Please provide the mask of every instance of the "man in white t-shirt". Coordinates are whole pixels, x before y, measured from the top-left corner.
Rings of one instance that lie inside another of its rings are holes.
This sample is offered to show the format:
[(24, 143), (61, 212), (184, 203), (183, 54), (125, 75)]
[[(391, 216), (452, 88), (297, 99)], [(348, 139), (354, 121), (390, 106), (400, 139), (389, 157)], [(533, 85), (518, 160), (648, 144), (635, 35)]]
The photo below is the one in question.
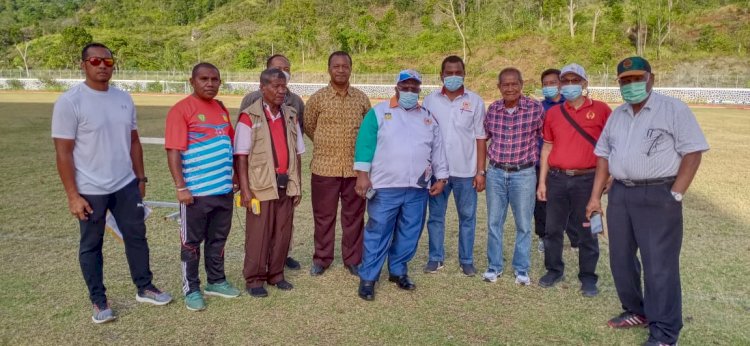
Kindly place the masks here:
[(477, 275), (473, 260), (477, 204), (477, 194), (485, 189), (486, 141), (487, 137), (484, 126), (485, 112), (484, 102), (481, 97), (464, 87), (465, 65), (460, 57), (454, 55), (444, 58), (441, 67), (441, 76), (444, 86), (428, 95), (424, 100), (424, 107), (428, 109), (436, 119), (443, 139), (450, 175), (442, 192), (429, 198), (429, 217), (427, 223), (429, 239), (429, 259), (424, 269), (424, 273), (435, 273), (443, 267), (445, 255), (444, 245), (445, 231), (445, 219), (449, 197), (452, 191), (459, 219), (458, 236), (458, 261), (463, 274), (467, 276)]
[(149, 262), (149, 251), (146, 235), (143, 200), (147, 179), (144, 173), (143, 154), (137, 130), (135, 108), (131, 98), (127, 93), (109, 85), (115, 61), (110, 50), (102, 44), (92, 43), (83, 48), (81, 67), (86, 77), (85, 82), (75, 86), (63, 94), (55, 103), (52, 118), (52, 137), (54, 141), (58, 171), (66, 193), (71, 214), (79, 220), (80, 226), (79, 261), (93, 307), (92, 321), (103, 324), (116, 318), (107, 300), (103, 278), (103, 262), (102, 249), (106, 212), (112, 213), (122, 233), (131, 276), (137, 288), (136, 301), (165, 306), (172, 298), (168, 293), (162, 292), (153, 285)]

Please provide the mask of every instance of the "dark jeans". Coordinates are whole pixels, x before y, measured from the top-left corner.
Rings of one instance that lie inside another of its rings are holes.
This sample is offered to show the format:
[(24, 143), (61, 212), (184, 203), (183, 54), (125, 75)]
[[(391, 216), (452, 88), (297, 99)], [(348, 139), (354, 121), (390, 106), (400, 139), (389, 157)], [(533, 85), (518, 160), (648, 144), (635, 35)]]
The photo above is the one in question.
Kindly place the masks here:
[(194, 197), (194, 203), (190, 205), (180, 204), (181, 220), (180, 236), (181, 240), (181, 255), (183, 279), (183, 293), (186, 295), (200, 290), (199, 266), (200, 262), (200, 245), (205, 239), (204, 251), (206, 276), (209, 284), (221, 283), (226, 280), (224, 270), (224, 247), (230, 231), (233, 212), (233, 193), (223, 194), (224, 195)]
[(577, 176), (569, 176), (555, 172), (550, 172), (547, 178), (547, 233), (544, 239), (545, 247), (544, 257), (546, 270), (553, 274), (562, 276), (564, 271), (563, 252), (564, 230), (566, 225), (573, 226), (568, 228), (578, 231), (579, 249), (579, 271), (578, 278), (583, 283), (597, 284), (598, 278), (595, 272), (599, 256), (599, 248), (597, 236), (591, 234), (589, 222), (585, 217), (585, 209), (590, 196), (593, 184), (594, 174), (589, 174)]
[[(543, 241), (547, 233), (546, 230), (546, 208), (547, 202), (537, 200), (535, 201), (534, 212), (535, 234)], [(580, 230), (573, 224), (572, 224), (570, 218), (564, 227), (564, 229), (572, 247), (578, 247), (578, 234)], [(536, 167), (537, 171), (537, 181), (539, 181), (539, 167)]]
[(80, 221), (80, 229), (79, 260), (84, 279), (88, 288), (91, 303), (103, 308), (106, 304), (106, 289), (103, 282), (103, 262), (102, 247), (105, 228), (106, 210), (112, 213), (123, 236), (125, 251), (132, 279), (137, 288), (139, 293), (148, 288), (152, 288), (152, 275), (149, 264), (149, 250), (146, 237), (146, 229), (144, 221), (144, 207), (136, 179), (123, 188), (111, 194), (103, 195), (81, 195), (89, 204), (93, 210), (87, 221)]
[[(649, 323), (650, 338), (665, 343), (676, 343), (682, 326), (681, 286), (680, 282), (679, 261), (683, 232), (682, 204), (674, 200), (670, 192), (671, 184), (649, 186), (627, 187), (616, 181), (609, 193), (609, 202), (607, 210), (607, 223), (609, 230), (610, 256), (610, 265), (616, 289), (624, 310), (646, 316)], [(641, 262), (643, 270), (645, 293), (641, 287)], [(640, 263), (636, 254), (640, 251)]]

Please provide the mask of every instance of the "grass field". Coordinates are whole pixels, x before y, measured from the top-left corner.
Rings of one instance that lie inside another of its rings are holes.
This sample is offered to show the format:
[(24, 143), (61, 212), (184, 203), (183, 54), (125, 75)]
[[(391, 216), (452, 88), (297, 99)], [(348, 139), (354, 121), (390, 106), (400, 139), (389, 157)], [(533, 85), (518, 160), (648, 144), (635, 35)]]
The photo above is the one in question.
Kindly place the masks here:
[[(347, 273), (337, 255), (333, 267), (320, 278), (308, 276), (313, 246), (309, 183), (305, 184), (304, 199), (296, 214), (293, 256), (302, 261), (303, 271), (286, 271), (296, 289), (284, 293), (270, 287), (268, 299), (254, 299), (245, 294), (233, 300), (209, 297), (207, 311), (196, 313), (186, 311), (181, 295), (178, 224), (162, 218), (173, 210), (159, 208), (147, 222), (155, 284), (177, 296), (173, 303), (165, 307), (136, 304), (122, 245), (108, 235), (105, 242), (105, 276), (110, 302), (119, 314), (117, 322), (98, 326), (90, 322), (90, 305), (77, 261), (78, 225), (69, 214), (55, 166), (53, 144), (49, 137), (52, 103), (58, 95), (46, 93), (0, 93), (0, 151), (1, 155), (0, 182), (0, 345), (23, 344), (315, 344), (506, 344), (639, 345), (647, 338), (647, 329), (617, 331), (606, 327), (606, 320), (621, 311), (609, 269), (607, 243), (603, 241), (599, 267), (601, 295), (589, 300), (578, 293), (576, 252), (564, 251), (569, 270), (563, 283), (552, 289), (516, 286), (507, 272), (495, 285), (461, 276), (456, 259), (456, 212), (451, 206), (446, 240), (447, 268), (435, 275), (421, 274), (427, 255), (426, 234), (409, 269), (419, 289), (413, 292), (400, 291), (392, 284), (381, 282), (375, 302), (364, 302), (356, 296), (358, 280)], [(700, 170), (684, 201), (685, 229), (681, 265), (685, 324), (680, 341), (682, 345), (750, 345), (750, 237), (750, 206), (748, 177), (750, 172), (750, 109), (694, 108), (712, 148), (705, 156)], [(150, 180), (146, 200), (175, 200), (163, 150), (159, 145), (144, 145), (146, 168)], [(141, 136), (162, 137), (166, 111), (180, 96), (136, 96)], [(226, 273), (230, 281), (242, 287), (243, 233), (238, 212), (226, 250)], [(483, 194), (480, 198), (475, 256), (478, 271), (486, 269), (486, 212)], [(542, 254), (533, 251), (531, 276), (535, 282), (543, 273)], [(511, 258), (514, 230), (510, 222), (506, 224), (505, 256)], [(234, 113), (240, 97), (223, 97)], [(310, 182), (307, 162), (304, 181)]]

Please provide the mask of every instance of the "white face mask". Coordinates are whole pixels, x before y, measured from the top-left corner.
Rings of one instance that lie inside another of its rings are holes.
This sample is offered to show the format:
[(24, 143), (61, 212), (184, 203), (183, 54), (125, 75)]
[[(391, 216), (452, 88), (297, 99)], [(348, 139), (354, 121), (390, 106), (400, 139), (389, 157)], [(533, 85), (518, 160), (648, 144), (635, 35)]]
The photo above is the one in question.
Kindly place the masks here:
[(287, 85), (288, 83), (289, 85), (291, 78), (291, 77), (290, 73), (286, 71), (282, 71), (286, 78)]

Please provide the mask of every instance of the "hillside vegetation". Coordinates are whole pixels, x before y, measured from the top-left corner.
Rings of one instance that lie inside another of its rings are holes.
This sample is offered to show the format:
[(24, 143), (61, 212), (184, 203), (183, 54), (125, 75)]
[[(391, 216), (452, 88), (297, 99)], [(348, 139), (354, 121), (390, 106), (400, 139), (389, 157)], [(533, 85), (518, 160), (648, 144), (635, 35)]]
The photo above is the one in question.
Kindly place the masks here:
[(328, 54), (334, 50), (347, 50), (354, 56), (356, 73), (391, 73), (403, 67), (414, 67), (427, 74), (438, 73), (440, 60), (447, 54), (466, 55), (469, 74), (489, 84), (501, 67), (512, 65), (520, 67), (533, 82), (544, 68), (575, 62), (582, 64), (592, 74), (613, 73), (617, 62), (625, 56), (643, 54), (662, 75), (690, 79), (704, 74), (750, 77), (750, 1), (728, 0), (527, 0), (215, 0), (168, 0), (152, 1), (130, 0), (0, 0), (0, 69), (73, 69), (77, 67), (80, 46), (90, 41), (100, 41), (110, 46), (118, 59), (118, 68), (125, 70), (186, 70), (199, 60), (213, 62), (226, 71), (260, 70), (267, 55), (281, 53), (291, 57), (294, 71), (324, 71)]

